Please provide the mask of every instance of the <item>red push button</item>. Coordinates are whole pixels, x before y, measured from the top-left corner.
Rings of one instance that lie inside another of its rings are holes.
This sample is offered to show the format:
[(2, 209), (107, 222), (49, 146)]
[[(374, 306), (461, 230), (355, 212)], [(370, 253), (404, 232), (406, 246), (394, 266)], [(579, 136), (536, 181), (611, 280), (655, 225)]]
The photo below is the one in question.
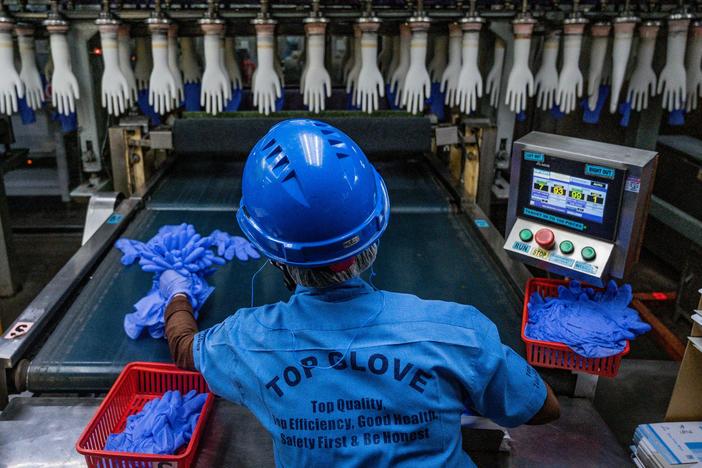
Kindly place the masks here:
[(536, 232), (535, 236), (535, 240), (538, 245), (544, 249), (549, 250), (553, 248), (555, 243), (555, 236), (552, 230), (543, 228)]

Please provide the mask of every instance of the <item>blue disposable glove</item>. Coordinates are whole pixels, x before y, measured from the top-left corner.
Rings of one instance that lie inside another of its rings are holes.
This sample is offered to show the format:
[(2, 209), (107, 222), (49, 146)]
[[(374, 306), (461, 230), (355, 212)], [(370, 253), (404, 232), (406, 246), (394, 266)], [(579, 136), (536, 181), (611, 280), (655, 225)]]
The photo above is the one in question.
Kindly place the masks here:
[[(226, 112), (233, 112), (238, 111), (242, 100), (243, 93), (241, 87), (237, 87), (232, 89), (232, 96), (230, 100), (226, 104), (224, 110)], [(278, 104), (276, 101), (276, 111), (280, 110), (277, 108)], [(282, 110), (282, 102), (281, 104), (281, 108)]]
[(443, 120), (445, 116), (444, 108), (445, 94), (444, 92), (441, 92), (441, 87), (440, 83), (431, 83), (431, 94), (427, 100), (427, 103), (430, 108), (430, 112), (435, 115), (439, 121)]
[(624, 127), (628, 127), (630, 119), (631, 113), (631, 105), (629, 101), (625, 101), (619, 105), (618, 109), (621, 116), (620, 123), (619, 121), (620, 126)]
[(684, 109), (678, 109), (671, 111), (668, 115), (668, 124), (672, 126), (681, 126), (685, 124), (685, 113)]
[(22, 124), (25, 125), (32, 124), (36, 122), (36, 118), (35, 111), (29, 107), (26, 101), (26, 97), (18, 98), (18, 108)]
[(281, 96), (276, 99), (275, 104), (275, 112), (279, 112), (283, 109), (285, 101), (285, 89), (281, 89)]
[(625, 285), (619, 288), (612, 280), (603, 292), (596, 292), (590, 288), (583, 288), (577, 281), (572, 281), (568, 287), (561, 286), (558, 290), (558, 297), (544, 299), (537, 293), (532, 294), (528, 305), (529, 311), (529, 318), (524, 334), (533, 339), (563, 343), (582, 356), (593, 358), (607, 357), (621, 353), (626, 345), (626, 341), (650, 330), (650, 325), (641, 321), (636, 311), (628, 307), (632, 299), (631, 285)]
[(201, 83), (184, 83), (184, 103), (185, 111), (192, 112), (197, 112), (201, 110), (200, 98), (201, 90)]
[(139, 413), (129, 416), (123, 433), (109, 434), (104, 449), (110, 451), (156, 454), (175, 454), (178, 449), (189, 442), (207, 397), (205, 393), (198, 393), (192, 390), (185, 395), (176, 390), (167, 392), (160, 398), (156, 398), (147, 402)]
[(246, 261), (250, 259), (259, 259), (260, 255), (254, 246), (248, 241), (242, 237), (238, 236), (232, 236), (224, 231), (215, 230), (209, 236), (212, 240), (214, 245), (217, 249), (217, 255), (224, 257), (228, 262), (235, 257), (241, 261)]
[(554, 104), (549, 111), (550, 114), (553, 119), (557, 120), (561, 120), (566, 114), (560, 110), (560, 108), (558, 105)]
[(595, 124), (599, 122), (600, 116), (610, 92), (610, 85), (599, 85), (598, 98), (595, 107), (595, 109), (591, 110), (588, 104), (588, 99), (586, 98), (581, 101), (581, 106), (583, 109), (583, 122), (591, 124)]
[(386, 92), (388, 107), (392, 110), (398, 110), (400, 107), (395, 103), (396, 95), (396, 91), (392, 89), (390, 84), (386, 84)]
[(168, 304), (175, 294), (186, 294), (189, 298), (192, 297), (193, 286), (194, 286), (192, 279), (188, 276), (180, 274), (174, 270), (167, 270), (162, 272), (159, 279), (159, 292)]
[(516, 120), (520, 122), (522, 122), (526, 120), (526, 112), (524, 111), (520, 111), (520, 112), (516, 114)]
[(152, 125), (156, 126), (161, 124), (161, 120), (160, 116), (148, 102), (149, 93), (149, 89), (143, 89), (138, 91), (137, 102), (139, 108), (143, 114), (149, 118)]
[(77, 116), (75, 112), (68, 115), (59, 114), (58, 112), (53, 112), (52, 116), (52, 120), (59, 122), (63, 133), (70, 133), (76, 131), (78, 127), (77, 120)]

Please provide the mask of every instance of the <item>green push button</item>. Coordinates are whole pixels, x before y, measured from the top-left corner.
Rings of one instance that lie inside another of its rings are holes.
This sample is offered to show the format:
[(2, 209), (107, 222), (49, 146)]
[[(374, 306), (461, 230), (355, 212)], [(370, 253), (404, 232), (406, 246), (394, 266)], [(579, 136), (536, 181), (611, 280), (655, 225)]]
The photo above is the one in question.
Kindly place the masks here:
[(566, 255), (572, 254), (574, 250), (574, 246), (572, 242), (567, 240), (564, 241), (562, 241), (559, 245), (560, 252)]
[(582, 258), (586, 261), (591, 261), (595, 259), (596, 257), (596, 252), (594, 248), (590, 247), (586, 247), (581, 250), (581, 252)]
[(519, 235), (520, 239), (524, 242), (530, 242), (533, 238), (533, 234), (531, 230), (527, 229), (522, 229), (519, 233)]

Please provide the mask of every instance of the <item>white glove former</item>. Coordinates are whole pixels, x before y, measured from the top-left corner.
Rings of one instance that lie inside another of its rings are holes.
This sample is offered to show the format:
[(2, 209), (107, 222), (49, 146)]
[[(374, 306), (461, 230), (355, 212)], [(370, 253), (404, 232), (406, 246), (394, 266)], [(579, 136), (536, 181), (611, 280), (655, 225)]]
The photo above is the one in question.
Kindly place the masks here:
[(26, 25), (16, 27), (16, 32), (18, 36), (18, 41), (21, 64), (20, 78), (24, 86), (25, 95), (27, 104), (31, 109), (36, 110), (40, 109), (44, 100), (44, 92), (39, 72), (36, 63), (34, 33), (34, 28)]
[(325, 102), (326, 98), (331, 96), (331, 78), (324, 64), (325, 38), (326, 22), (320, 22), (313, 21), (306, 22), (304, 26), (307, 40), (307, 59), (305, 65), (306, 72), (304, 82), (302, 83), (303, 102), (311, 112), (318, 113), (325, 110)]
[(130, 93), (128, 84), (120, 69), (117, 36), (119, 25), (115, 22), (106, 23), (100, 24), (98, 20), (101, 41), (104, 70), (101, 82), (102, 91), (101, 96), (102, 107), (106, 109), (109, 115), (118, 116), (125, 112), (129, 100)]
[(179, 39), (181, 51), (180, 64), (181, 71), (183, 72), (183, 80), (185, 84), (192, 83), (199, 83), (202, 78), (202, 73), (195, 48), (193, 37), (183, 37)]
[(353, 65), (348, 74), (346, 82), (346, 93), (352, 93), (352, 103), (355, 107), (358, 103), (356, 101), (356, 91), (358, 79), (362, 64), (362, 47), (361, 49), (362, 32), (358, 24), (354, 24), (353, 55)]
[(78, 83), (72, 71), (69, 50), (66, 35), (68, 28), (68, 24), (53, 24), (46, 27), (50, 35), (50, 44), (52, 60), (54, 68), (51, 81), (52, 95), (52, 104), (59, 114), (68, 115), (75, 112), (75, 100), (79, 98), (79, 88)]
[(430, 96), (431, 90), (431, 81), (426, 66), (426, 61), (429, 21), (414, 21), (409, 24), (412, 34), (410, 46), (410, 63), (404, 83), (402, 87), (402, 97), (401, 104), (409, 113), (416, 114), (422, 112), (425, 104), (425, 100)]
[(533, 96), (534, 92), (534, 81), (533, 76), (529, 67), (529, 58), (531, 38), (535, 20), (527, 18), (513, 21), (514, 50), (513, 65), (508, 77), (506, 96), (505, 102), (512, 112), (517, 113), (521, 112), (526, 109), (527, 98)]
[(445, 105), (452, 106), (456, 98), (457, 92), (458, 82), (461, 70), (462, 52), (462, 33), (460, 24), (452, 22), (449, 26), (449, 40), (448, 63), (441, 77), (441, 92), (445, 93)]
[(461, 27), (463, 32), (462, 47), (462, 65), (458, 80), (456, 93), (453, 105), (458, 106), (461, 111), (466, 114), (472, 113), (477, 107), (477, 101), (482, 95), (482, 89), (483, 85), (482, 80), (478, 66), (478, 53), (480, 30), (482, 26), (482, 22), (475, 18), (466, 18), (461, 23)]
[(395, 94), (395, 105), (399, 105), (406, 77), (410, 64), (410, 52), (412, 37), (412, 32), (408, 24), (402, 24), (400, 27), (400, 52), (398, 65), (393, 72), (390, 81), (390, 88)]
[(138, 91), (148, 89), (151, 71), (153, 66), (151, 54), (149, 53), (148, 40), (146, 37), (137, 37), (135, 40), (135, 46), (136, 61), (134, 70), (134, 74), (137, 84)]
[(231, 82), (225, 67), (223, 36), (225, 28), (224, 24), (220, 22), (206, 22), (203, 20), (201, 27), (204, 33), (205, 70), (203, 74), (200, 99), (200, 103), (207, 113), (214, 115), (223, 111), (225, 105), (231, 99), (232, 93)]
[(184, 93), (183, 78), (180, 70), (178, 66), (178, 41), (177, 36), (178, 26), (175, 24), (170, 24), (168, 31), (168, 64), (170, 72), (174, 79), (177, 91), (177, 95), (174, 101), (174, 108), (178, 107), (183, 103), (184, 97)]
[(444, 35), (439, 35), (434, 37), (433, 50), (433, 56), (429, 64), (428, 69), (432, 83), (438, 83), (440, 82), (447, 65), (447, 51), (448, 37)]
[(378, 63), (381, 74), (386, 77), (393, 58), (393, 36), (383, 35), (381, 42), (381, 51), (378, 56)]
[(6, 23), (0, 23), (0, 68), (2, 71), (0, 74), (0, 113), (10, 115), (18, 110), (18, 106), (17, 99), (24, 97), (24, 87), (14, 65), (12, 32), (13, 24), (8, 22)]
[(149, 103), (158, 114), (164, 114), (171, 111), (178, 95), (178, 90), (176, 82), (170, 71), (168, 60), (168, 42), (167, 35), (169, 27), (168, 23), (153, 23), (148, 25), (151, 33), (153, 68), (150, 75), (149, 88)]
[(615, 19), (612, 61), (612, 78), (610, 100), (610, 113), (615, 113), (618, 108), (619, 97), (624, 81), (626, 69), (628, 63), (634, 31), (638, 18), (632, 17), (622, 17)]
[(588, 99), (587, 105), (591, 112), (595, 110), (599, 96), (599, 88), (602, 82), (602, 76), (608, 44), (611, 25), (609, 22), (599, 22), (592, 25), (591, 30), (590, 63), (589, 63), (587, 95)]
[(224, 44), (224, 65), (230, 80), (233, 89), (238, 89), (242, 88), (242, 78), (236, 55), (235, 38), (233, 37), (225, 37)]
[(282, 92), (280, 79), (274, 68), (274, 33), (275, 23), (267, 23), (263, 24), (256, 24), (258, 66), (255, 72), (252, 80), (253, 104), (258, 107), (259, 112), (268, 115), (275, 110), (275, 105), (276, 99), (280, 97)]
[(486, 83), (486, 93), (490, 95), (490, 105), (495, 108), (498, 107), (501, 88), (501, 81), (504, 62), (505, 50), (505, 42), (500, 38), (496, 36), (494, 47), (494, 55), (493, 64), (487, 76)]
[(577, 106), (577, 98), (582, 97), (583, 83), (583, 79), (582, 74), (579, 68), (579, 59), (581, 50), (582, 40), (586, 20), (582, 19), (574, 19), (564, 21), (564, 38), (563, 65), (559, 76), (556, 97), (556, 103), (562, 112), (567, 114), (573, 111)]
[(378, 37), (377, 32), (380, 26), (379, 21), (366, 21), (358, 23), (362, 32), (361, 47), (362, 55), (361, 60), (362, 64), (358, 79), (356, 90), (355, 101), (363, 112), (371, 113), (379, 109), (379, 96), (384, 98), (384, 83), (383, 78), (377, 63), (377, 51)]
[(399, 64), (400, 60), (400, 36), (399, 35), (395, 36), (392, 36), (392, 55), (391, 60), (386, 71), (382, 72), (386, 83), (389, 83), (395, 70), (396, 70)]
[(118, 32), (118, 44), (119, 66), (121, 72), (127, 82), (129, 89), (129, 97), (127, 101), (127, 106), (137, 101), (137, 86), (135, 76), (132, 69), (131, 62), (131, 54), (130, 41), (129, 26), (125, 25), (120, 25)]
[(686, 102), (686, 110), (689, 111), (697, 109), (699, 99), (702, 92), (702, 71), (701, 67), (702, 61), (702, 22), (698, 21), (692, 24), (692, 29), (687, 50), (686, 63), (686, 87), (687, 91)]
[(560, 31), (553, 31), (545, 38), (541, 65), (535, 77), (535, 86), (537, 89), (537, 106), (543, 110), (550, 110), (553, 106), (555, 102), (558, 85), (558, 78), (557, 63), (560, 40)]
[(636, 65), (629, 81), (627, 93), (627, 101), (630, 103), (633, 110), (638, 111), (644, 110), (648, 108), (649, 95), (653, 97), (656, 93), (656, 86), (657, 78), (652, 66), (655, 48), (657, 34), (660, 27), (659, 22), (647, 22), (640, 26), (639, 31), (639, 40)]
[(689, 27), (689, 19), (668, 20), (668, 31), (666, 63), (659, 77), (657, 92), (659, 93), (663, 92), (663, 108), (669, 111), (682, 109), (684, 105), (686, 86), (686, 78), (684, 62), (688, 25)]

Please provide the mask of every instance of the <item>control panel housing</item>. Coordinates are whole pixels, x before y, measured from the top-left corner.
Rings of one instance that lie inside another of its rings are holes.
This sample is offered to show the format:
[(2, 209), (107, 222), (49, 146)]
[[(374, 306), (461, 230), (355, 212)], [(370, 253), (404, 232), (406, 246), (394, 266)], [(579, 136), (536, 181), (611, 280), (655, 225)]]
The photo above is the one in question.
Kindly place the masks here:
[(523, 262), (554, 273), (600, 285), (609, 277), (622, 278), (638, 259), (658, 156), (656, 152), (539, 132), (531, 132), (513, 144), (505, 249), (512, 256)]

